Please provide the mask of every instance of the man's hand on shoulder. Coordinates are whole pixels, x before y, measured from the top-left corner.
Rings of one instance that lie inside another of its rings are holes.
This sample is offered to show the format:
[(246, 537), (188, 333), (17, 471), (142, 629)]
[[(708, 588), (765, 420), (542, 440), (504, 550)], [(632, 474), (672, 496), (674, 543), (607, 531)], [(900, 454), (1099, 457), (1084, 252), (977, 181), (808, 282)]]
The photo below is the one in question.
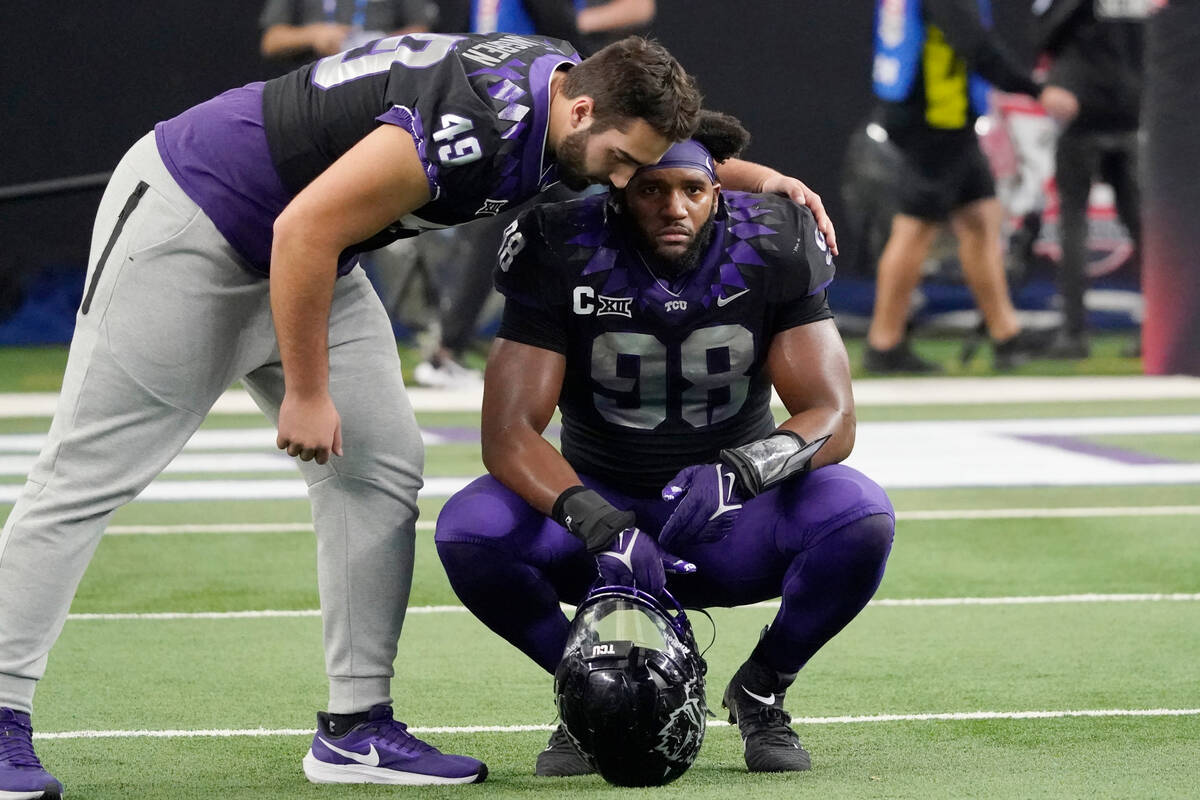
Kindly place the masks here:
[(675, 508), (659, 535), (659, 540), (665, 548), (673, 549), (696, 542), (707, 543), (721, 540), (729, 533), (742, 507), (744, 499), (736, 484), (734, 473), (723, 463), (688, 466), (678, 473), (662, 490), (663, 501), (675, 504)]
[(824, 236), (829, 247), (834, 255), (838, 255), (838, 250), (835, 229), (819, 195), (798, 179), (776, 172), (762, 181), (761, 189), (762, 193), (772, 193), (784, 195), (801, 205), (808, 207), (813, 214), (818, 228)]

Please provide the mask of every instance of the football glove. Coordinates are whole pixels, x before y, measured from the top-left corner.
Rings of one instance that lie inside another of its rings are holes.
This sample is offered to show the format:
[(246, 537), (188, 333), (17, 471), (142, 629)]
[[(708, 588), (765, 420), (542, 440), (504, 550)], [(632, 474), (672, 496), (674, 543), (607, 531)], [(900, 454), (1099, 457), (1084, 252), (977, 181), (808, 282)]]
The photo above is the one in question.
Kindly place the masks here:
[(631, 527), (621, 531), (611, 543), (609, 549), (595, 555), (601, 585), (632, 586), (655, 596), (660, 596), (665, 587), (666, 572), (691, 573), (696, 571), (695, 565), (664, 552), (655, 539), (636, 527)]
[(746, 499), (737, 484), (735, 473), (723, 463), (689, 466), (678, 473), (661, 492), (663, 500), (676, 506), (658, 536), (663, 547), (673, 549), (697, 542), (707, 543), (721, 540), (729, 533)]

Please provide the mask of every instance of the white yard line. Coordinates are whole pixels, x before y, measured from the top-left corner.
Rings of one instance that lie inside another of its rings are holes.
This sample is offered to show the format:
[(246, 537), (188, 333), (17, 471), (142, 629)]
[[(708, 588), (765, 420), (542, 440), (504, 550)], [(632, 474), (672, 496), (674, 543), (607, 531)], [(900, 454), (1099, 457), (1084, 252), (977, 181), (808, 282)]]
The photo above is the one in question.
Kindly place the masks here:
[[(69, 614), (68, 621), (158, 621), (203, 620), (271, 619), (284, 618), (313, 618), (321, 616), (319, 609), (302, 609), (298, 610), (274, 610), (210, 612), (85, 613)], [(466, 613), (467, 609), (463, 606), (439, 605), (437, 606), (412, 606), (407, 609), (408, 614)]]
[(896, 514), (897, 521), (918, 521), (992, 519), (1064, 518), (1163, 516), (1191, 516), (1200, 515), (1200, 505), (1175, 505), (1171, 506), (1128, 506), (1045, 508), (991, 509), (933, 510), (900, 511)]
[[(313, 532), (312, 523), (230, 523), (228, 524), (124, 525), (111, 525), (105, 530), (106, 535), (164, 535), (202, 533), (231, 534), (281, 533), (296, 532)], [(419, 523), (418, 530), (427, 525), (431, 531), (433, 523)]]
[[(860, 406), (891, 405), (934, 405), (1133, 400), (1144, 399), (1200, 399), (1200, 378), (1184, 376), (1034, 377), (951, 378), (872, 378), (855, 380), (854, 387), (856, 404)], [(479, 411), (483, 390), (444, 390), (408, 387), (409, 397), (416, 411)], [(0, 418), (52, 416), (57, 400), (56, 393), (0, 393)], [(219, 400), (211, 412), (217, 414), (258, 414), (260, 410), (243, 390), (229, 390)]]
[[(1062, 718), (1151, 717), (1198, 716), (1200, 712), (1197, 708), (1159, 709), (1099, 709), (950, 712), (819, 717), (793, 717), (792, 723), (808, 725), (853, 724), (896, 722), (1053, 719)], [(313, 736), (313, 729), (252, 729), (151, 730), (88, 730), (34, 733), (34, 738), (41, 740), (138, 738), (210, 738), (288, 736)], [(420, 735), (547, 732), (555, 728), (550, 723), (524, 725), (486, 725), (431, 727), (410, 727), (408, 731)], [(709, 720), (708, 727), (731, 727), (724, 720)]]
[(870, 601), (868, 605), (879, 607), (923, 607), (991, 605), (1071, 604), (1090, 603), (1140, 602), (1191, 602), (1200, 601), (1200, 593), (1153, 593), (1131, 594), (1087, 594), (1037, 596), (937, 598), (884, 599)]
[[(918, 598), (879, 599), (870, 601), (867, 606), (880, 607), (929, 607), (1007, 605), (1065, 604), (1152, 602), (1200, 602), (1200, 593), (1168, 593), (1108, 594), (1088, 593), (1069, 595), (996, 597)], [(168, 621), (191, 620), (233, 620), (320, 617), (318, 609), (215, 612), (75, 613), (68, 616), (68, 621)], [(407, 614), (467, 613), (466, 607), (455, 605), (409, 606)], [(737, 608), (777, 608), (780, 601), (774, 600), (741, 606)]]
[[(217, 468), (217, 472), (252, 471), (260, 468), (253, 465), (238, 465), (230, 459), (252, 455), (273, 457), (277, 462), (269, 465), (277, 471), (293, 472), (296, 467), (296, 461), (276, 448), (276, 430), (269, 427), (199, 430), (189, 439), (181, 456), (191, 456), (197, 464), (191, 471), (214, 471), (205, 468), (205, 459), (226, 461), (224, 469)], [(44, 445), (46, 433), (0, 435), (0, 454), (25, 454), (30, 460), (20, 471), (12, 470), (6, 474), (23, 474)], [(433, 446), (446, 443), (445, 437), (428, 431), (421, 431), (425, 446)], [(0, 461), (0, 469), (9, 469), (4, 463)], [(218, 455), (204, 454), (219, 451)], [(22, 462), (13, 461), (14, 467)]]
[[(944, 521), (988, 519), (1087, 518), (1091, 517), (1188, 516), (1200, 515), (1200, 505), (1175, 505), (1171, 506), (1129, 506), (1046, 508), (929, 510), (902, 511), (897, 513), (897, 521)], [(163, 535), (200, 533), (237, 534), (313, 532), (311, 523), (280, 523), (181, 524), (173, 525), (111, 525), (106, 531), (106, 535)], [(419, 521), (416, 526), (418, 531), (434, 531), (434, 521)]]
[[(889, 489), (969, 487), (1050, 487), (1084, 485), (1131, 486), (1200, 483), (1200, 445), (1191, 453), (1180, 452), (1176, 458), (1156, 458), (1137, 451), (1135, 434), (1200, 434), (1200, 413), (1194, 414), (1060, 419), (864, 422), (857, 427), (857, 446), (846, 462)], [(274, 432), (268, 428), (198, 431), (166, 471), (175, 475), (203, 473), (214, 477), (154, 480), (139, 496), (137, 501), (264, 500), (306, 500), (307, 488), (290, 459), (274, 448)], [(36, 434), (0, 435), (0, 475), (22, 476), (31, 468), (43, 438)], [(463, 488), (473, 477), (428, 477), (420, 495), (425, 498), (446, 498)], [(1107, 447), (1088, 442), (1087, 437), (1106, 434), (1129, 435), (1127, 447)], [(15, 502), (23, 487), (19, 482), (0, 483), (0, 503)], [(225, 473), (251, 473), (240, 480), (230, 479)]]

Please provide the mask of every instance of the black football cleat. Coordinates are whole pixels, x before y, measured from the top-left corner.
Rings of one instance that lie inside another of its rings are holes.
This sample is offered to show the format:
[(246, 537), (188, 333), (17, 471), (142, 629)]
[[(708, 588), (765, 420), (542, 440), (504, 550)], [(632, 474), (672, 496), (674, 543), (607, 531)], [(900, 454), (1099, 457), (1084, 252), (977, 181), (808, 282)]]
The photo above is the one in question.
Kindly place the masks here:
[(895, 346), (885, 350), (879, 350), (867, 344), (864, 354), (863, 367), (866, 372), (877, 375), (902, 374), (937, 374), (943, 371), (942, 366), (919, 356), (912, 349), (909, 341), (905, 339)]
[(569, 777), (592, 774), (596, 772), (575, 746), (566, 732), (561, 722), (552, 733), (547, 746), (537, 757), (534, 776), (543, 777)]
[(790, 725), (791, 717), (782, 707), (786, 690), (791, 682), (791, 676), (783, 678), (773, 670), (748, 660), (736, 671), (725, 692), (722, 704), (729, 712), (729, 723), (736, 723), (743, 741), (745, 761), (750, 772), (781, 772), (810, 770), (811, 765), (810, 755)]
[(996, 371), (1003, 371), (1012, 369), (1033, 359), (1045, 357), (1055, 331), (1033, 330), (1025, 328), (1013, 336), (1001, 342), (993, 341), (993, 366)]

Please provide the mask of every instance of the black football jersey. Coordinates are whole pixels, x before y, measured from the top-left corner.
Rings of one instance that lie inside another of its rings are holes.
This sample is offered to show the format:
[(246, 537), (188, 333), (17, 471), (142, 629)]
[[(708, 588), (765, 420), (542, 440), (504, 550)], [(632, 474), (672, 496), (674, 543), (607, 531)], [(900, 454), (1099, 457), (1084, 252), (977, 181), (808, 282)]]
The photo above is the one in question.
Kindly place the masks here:
[(412, 34), (381, 39), (319, 61), (266, 83), (263, 94), (264, 126), (272, 159), (285, 187), (296, 193), (380, 123), (399, 125), (413, 135), (429, 183), (431, 202), (356, 249), (367, 250), (418, 230), (458, 224), (518, 205), (557, 180), (555, 167), (545, 151), (550, 77), (558, 67), (580, 60), (569, 43), (534, 36)]
[(508, 229), (500, 251), (494, 281), (507, 300), (499, 336), (565, 354), (566, 373), (559, 403), (562, 419), (561, 451), (574, 468), (632, 494), (653, 495), (683, 466), (714, 461), (719, 450), (766, 436), (776, 428), (770, 408), (771, 384), (764, 367), (772, 337), (781, 330), (831, 317), (825, 290), (835, 273), (831, 255), (810, 211), (781, 196), (723, 191), (712, 240), (695, 267), (672, 281), (657, 277), (635, 247), (621, 211), (604, 195), (530, 209)]

